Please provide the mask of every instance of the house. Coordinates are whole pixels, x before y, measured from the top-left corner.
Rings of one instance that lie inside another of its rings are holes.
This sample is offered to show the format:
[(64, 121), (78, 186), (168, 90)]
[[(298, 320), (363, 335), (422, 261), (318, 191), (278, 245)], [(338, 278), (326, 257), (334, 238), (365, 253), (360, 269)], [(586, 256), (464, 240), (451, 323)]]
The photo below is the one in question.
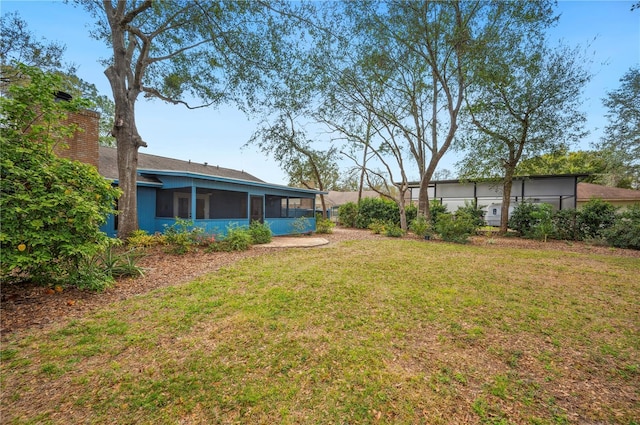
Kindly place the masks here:
[[(199, 163), (139, 153), (137, 175), (137, 203), (139, 228), (150, 233), (161, 232), (176, 222), (176, 218), (192, 220), (195, 226), (204, 228), (207, 233), (224, 234), (229, 226), (248, 226), (253, 220), (268, 224), (274, 236), (315, 231), (315, 200), (320, 191), (267, 183), (244, 171), (229, 169), (204, 163)], [(97, 165), (99, 173), (114, 184), (118, 185), (117, 157), (115, 148), (98, 146), (97, 131), (89, 130), (69, 141), (69, 148), (59, 155)], [(98, 115), (86, 114), (74, 117), (82, 128), (97, 128)], [(117, 216), (113, 215), (101, 229), (112, 237), (117, 233)]]
[(618, 188), (586, 183), (578, 183), (577, 188), (577, 204), (579, 209), (582, 206), (592, 198), (597, 198), (610, 203), (617, 207), (624, 208), (634, 204), (640, 204), (640, 190), (635, 190)]

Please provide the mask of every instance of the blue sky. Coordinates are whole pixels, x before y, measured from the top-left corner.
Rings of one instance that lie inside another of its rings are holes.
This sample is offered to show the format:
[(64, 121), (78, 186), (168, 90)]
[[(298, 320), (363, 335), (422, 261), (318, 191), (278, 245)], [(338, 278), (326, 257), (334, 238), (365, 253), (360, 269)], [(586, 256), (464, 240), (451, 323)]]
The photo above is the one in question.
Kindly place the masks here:
[[(182, 107), (142, 99), (137, 103), (136, 118), (139, 132), (149, 147), (140, 152), (212, 164), (246, 171), (270, 183), (287, 184), (286, 176), (274, 161), (257, 151), (255, 147), (241, 149), (256, 128), (256, 124), (232, 107), (213, 109), (188, 110)], [(591, 133), (575, 149), (588, 149), (591, 142), (599, 140), (606, 122), (601, 100), (607, 92), (619, 88), (619, 79), (629, 68), (640, 65), (640, 10), (629, 12), (633, 1), (559, 1), (557, 11), (561, 15), (559, 23), (550, 33), (552, 41), (562, 41), (569, 46), (582, 45), (593, 59), (590, 69), (594, 76), (584, 93), (584, 110), (588, 116), (587, 128)], [(89, 38), (88, 31), (93, 21), (83, 9), (58, 1), (4, 1), (0, 2), (0, 14), (18, 11), (21, 17), (28, 22), (30, 30), (39, 37), (66, 45), (65, 60), (76, 64), (81, 78), (96, 85), (101, 92), (110, 96), (110, 88), (98, 59), (108, 57), (110, 51), (104, 44)], [(458, 159), (454, 152), (448, 152), (441, 162), (441, 168), (453, 169), (453, 165)], [(418, 179), (417, 175), (410, 175), (410, 179)]]

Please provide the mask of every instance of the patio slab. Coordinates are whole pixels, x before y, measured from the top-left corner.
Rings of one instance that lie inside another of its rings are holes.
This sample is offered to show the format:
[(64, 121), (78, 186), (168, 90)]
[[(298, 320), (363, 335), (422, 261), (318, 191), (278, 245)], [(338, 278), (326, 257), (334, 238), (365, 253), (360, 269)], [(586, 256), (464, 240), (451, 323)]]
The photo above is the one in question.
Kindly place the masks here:
[(285, 248), (300, 247), (300, 248), (321, 246), (330, 243), (327, 239), (318, 237), (302, 236), (293, 237), (287, 236), (279, 236), (277, 237), (273, 237), (271, 243), (253, 245), (254, 248)]

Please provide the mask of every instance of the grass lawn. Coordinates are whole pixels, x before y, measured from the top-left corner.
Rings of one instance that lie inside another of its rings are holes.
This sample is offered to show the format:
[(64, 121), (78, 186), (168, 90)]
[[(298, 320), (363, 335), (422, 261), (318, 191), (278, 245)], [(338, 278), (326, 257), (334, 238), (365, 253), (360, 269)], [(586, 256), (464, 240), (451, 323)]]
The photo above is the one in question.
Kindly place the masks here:
[(130, 299), (55, 329), (28, 331), (1, 344), (1, 423), (274, 424), (355, 424), (378, 423), (411, 424), (593, 424), (597, 423), (640, 424), (640, 259), (542, 250), (468, 246), (410, 240), (382, 239), (373, 241), (351, 241), (327, 248), (288, 250), (252, 258), (191, 283)]

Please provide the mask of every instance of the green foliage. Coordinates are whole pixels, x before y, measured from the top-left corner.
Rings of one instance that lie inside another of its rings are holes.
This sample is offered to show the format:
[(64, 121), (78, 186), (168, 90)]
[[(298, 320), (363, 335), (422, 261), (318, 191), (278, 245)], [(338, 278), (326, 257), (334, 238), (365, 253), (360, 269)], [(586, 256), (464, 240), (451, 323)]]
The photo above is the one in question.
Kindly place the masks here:
[(400, 221), (398, 205), (394, 202), (390, 200), (381, 198), (363, 198), (358, 205), (358, 213), (356, 219), (355, 227), (364, 229), (368, 228), (373, 220), (379, 220), (385, 222), (392, 222), (398, 224)]
[(126, 241), (129, 246), (138, 247), (149, 247), (159, 245), (163, 245), (166, 243), (165, 236), (160, 234), (150, 235), (144, 230), (136, 230), (130, 234)]
[(384, 235), (388, 237), (401, 237), (404, 235), (404, 231), (402, 230), (400, 226), (393, 222), (387, 222), (384, 228)]
[(555, 212), (553, 216), (554, 236), (556, 239), (567, 240), (579, 240), (583, 239), (583, 235), (580, 229), (578, 221), (579, 211), (575, 209), (568, 209), (564, 210), (559, 210)]
[(193, 247), (203, 244), (204, 229), (200, 227), (195, 227), (193, 221), (179, 218), (176, 218), (176, 220), (171, 226), (165, 225), (164, 237), (167, 244), (171, 246), (170, 250), (174, 253), (179, 254), (183, 254), (192, 250)]
[(554, 231), (554, 226), (552, 218), (553, 214), (552, 205), (544, 203), (538, 205), (538, 208), (532, 212), (531, 216), (535, 221), (532, 228), (532, 236), (537, 239), (547, 241), (548, 237), (552, 235)]
[(431, 222), (426, 219), (423, 215), (419, 215), (412, 221), (410, 223), (409, 227), (412, 232), (419, 237), (424, 237), (431, 234), (433, 230), (433, 225), (432, 227)]
[(635, 204), (626, 210), (618, 214), (615, 219), (613, 225), (609, 228), (604, 230), (603, 235), (609, 243), (613, 246), (621, 248), (627, 248), (640, 250), (640, 204)]
[(56, 102), (52, 95), (61, 85), (60, 77), (19, 65), (20, 71), (29, 77), (29, 84), (9, 86), (7, 97), (0, 98), (1, 109), (0, 126), (2, 133), (0, 144), (1, 157), (0, 206), (2, 213), (2, 230), (0, 234), (2, 280), (30, 279), (44, 283), (63, 279), (74, 274), (74, 283), (81, 284), (82, 275), (75, 270), (81, 262), (97, 253), (108, 238), (99, 229), (113, 209), (114, 204), (119, 192), (90, 165), (56, 157), (53, 153), (53, 146), (64, 143), (78, 128), (73, 125), (61, 125), (67, 113), (86, 105), (82, 101)]
[(430, 208), (431, 222), (432, 227), (435, 227), (438, 219), (441, 214), (448, 214), (447, 206), (442, 204), (443, 203), (437, 200), (432, 200), (430, 204)]
[(375, 219), (370, 222), (368, 229), (372, 231), (375, 234), (381, 234), (384, 232), (385, 228), (385, 222), (381, 220)]
[(244, 251), (249, 249), (253, 240), (251, 232), (248, 228), (235, 225), (233, 224), (227, 227), (227, 231), (225, 237), (220, 241), (210, 245), (210, 249), (214, 251), (232, 252), (235, 251)]
[(338, 207), (338, 219), (340, 224), (346, 227), (350, 227), (351, 228), (356, 227), (356, 221), (358, 213), (358, 205), (353, 202), (349, 202), (342, 205)]
[(443, 213), (438, 215), (438, 216), (435, 228), (436, 231), (444, 241), (459, 243), (467, 243), (469, 237), (475, 233), (477, 227), (472, 217), (464, 213), (458, 215), (447, 213)]
[(475, 205), (472, 201), (465, 200), (465, 204), (463, 207), (459, 207), (457, 211), (456, 210), (456, 215), (464, 214), (468, 216), (473, 222), (476, 226), (480, 227), (485, 225), (484, 216), (484, 211), (482, 206)]
[(328, 219), (318, 218), (316, 220), (316, 233), (323, 234), (329, 234), (333, 233), (333, 227), (335, 227), (335, 223)]
[(517, 204), (512, 213), (509, 219), (509, 228), (518, 232), (522, 236), (528, 237), (532, 234), (533, 228), (536, 224), (536, 220), (533, 216), (533, 213), (538, 210), (540, 204), (536, 204), (526, 201)]
[(271, 242), (272, 238), (272, 233), (270, 228), (267, 223), (262, 223), (255, 220), (251, 222), (248, 230), (251, 236), (252, 242), (254, 244), (265, 244)]
[(135, 249), (124, 250), (120, 249), (121, 241), (117, 239), (109, 239), (101, 251), (93, 255), (82, 257), (78, 262), (77, 266), (71, 274), (69, 280), (72, 284), (80, 289), (99, 292), (104, 290), (113, 284), (116, 278), (129, 276), (130, 277), (139, 277), (144, 275), (143, 269), (136, 264), (141, 256)]
[(292, 224), (292, 233), (295, 235), (301, 235), (301, 234), (310, 232), (309, 227), (309, 219), (306, 217), (297, 217)]
[(585, 239), (599, 239), (604, 237), (604, 231), (614, 224), (616, 208), (611, 204), (600, 199), (595, 198), (588, 201), (580, 210), (578, 217), (578, 224)]

